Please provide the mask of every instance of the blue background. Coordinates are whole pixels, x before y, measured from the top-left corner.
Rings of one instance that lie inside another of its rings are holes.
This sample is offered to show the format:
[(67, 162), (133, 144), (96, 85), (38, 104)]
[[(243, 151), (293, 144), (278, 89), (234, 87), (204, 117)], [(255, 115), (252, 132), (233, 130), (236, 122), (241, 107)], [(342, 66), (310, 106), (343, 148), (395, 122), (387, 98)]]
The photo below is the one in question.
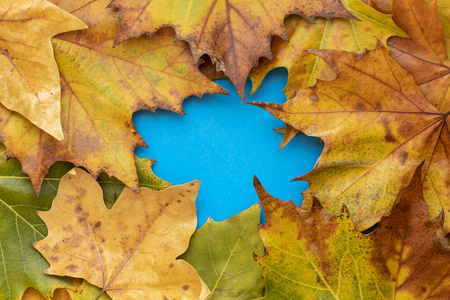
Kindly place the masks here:
[[(198, 227), (202, 226), (210, 215), (217, 222), (226, 219), (246, 209), (259, 201), (253, 187), (253, 175), (257, 176), (267, 191), (274, 196), (283, 200), (292, 200), (299, 206), (302, 200), (300, 193), (307, 189), (309, 183), (300, 181), (290, 182), (293, 178), (306, 173), (312, 169), (323, 148), (318, 139), (298, 134), (282, 151), (278, 151), (283, 136), (272, 129), (283, 127), (283, 123), (262, 109), (242, 102), (228, 79), (215, 80), (228, 91), (230, 95), (205, 95), (202, 99), (191, 97), (184, 101), (185, 115), (179, 115), (172, 112), (158, 110), (154, 113), (147, 111), (141, 111), (134, 114), (133, 119), (138, 131), (148, 144), (149, 148), (137, 148), (136, 155), (158, 160), (153, 169), (157, 176), (174, 184), (182, 184), (196, 179), (202, 182), (197, 200), (198, 216)], [(249, 79), (246, 86), (247, 101), (259, 101), (281, 103), (285, 102), (286, 98), (282, 91), (287, 82), (287, 70), (277, 69), (268, 74), (258, 91), (253, 96), (248, 96), (251, 86)]]

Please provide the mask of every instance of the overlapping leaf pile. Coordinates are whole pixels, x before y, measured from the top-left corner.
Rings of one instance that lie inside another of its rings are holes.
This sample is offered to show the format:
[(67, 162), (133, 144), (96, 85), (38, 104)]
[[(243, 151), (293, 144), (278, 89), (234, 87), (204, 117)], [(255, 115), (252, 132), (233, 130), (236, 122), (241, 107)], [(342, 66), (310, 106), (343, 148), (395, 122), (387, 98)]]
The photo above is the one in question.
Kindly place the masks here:
[[(446, 236), (450, 231), (450, 1), (446, 0), (316, 0), (312, 1), (190, 0), (2, 0), (0, 4), (0, 136), (1, 146), (0, 173), (0, 299), (366, 299), (446, 299), (450, 293), (450, 248)], [(182, 101), (188, 97), (214, 93), (227, 94), (224, 89), (209, 79), (227, 75), (242, 99), (247, 76), (252, 80), (254, 93), (270, 70), (284, 66), (289, 74), (285, 93), (289, 100), (281, 105), (262, 102), (253, 103), (286, 123), (281, 149), (298, 133), (320, 137), (326, 148), (312, 171), (297, 178), (310, 183), (301, 208), (270, 196), (255, 177), (255, 186), (268, 221), (259, 227), (260, 205), (255, 205), (240, 214), (222, 222), (209, 221), (195, 232), (197, 181), (175, 187), (151, 173), (153, 161), (134, 157), (134, 148), (147, 145), (135, 129), (131, 116), (135, 111), (164, 109), (183, 114)], [(360, 231), (380, 224), (368, 235)]]

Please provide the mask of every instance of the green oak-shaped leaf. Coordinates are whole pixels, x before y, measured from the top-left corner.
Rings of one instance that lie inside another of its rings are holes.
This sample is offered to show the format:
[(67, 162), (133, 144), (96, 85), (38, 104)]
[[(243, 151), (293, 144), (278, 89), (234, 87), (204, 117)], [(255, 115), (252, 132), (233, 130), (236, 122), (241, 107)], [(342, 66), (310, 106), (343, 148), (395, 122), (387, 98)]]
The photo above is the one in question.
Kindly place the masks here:
[(253, 259), (253, 254), (262, 254), (265, 249), (258, 232), (258, 228), (260, 217), (260, 204), (255, 204), (247, 210), (221, 222), (215, 222), (211, 218), (199, 229), (192, 236), (188, 250), (180, 257), (192, 265), (211, 290), (210, 300), (217, 299), (243, 300), (261, 297), (264, 287), (264, 279), (260, 270)]
[[(0, 144), (0, 218), (1, 222), (0, 231), (0, 299), (14, 300), (20, 299), (27, 288), (32, 287), (39, 291), (46, 297), (50, 297), (56, 288), (68, 287), (78, 292), (81, 281), (46, 275), (41, 271), (50, 267), (45, 259), (29, 244), (42, 239), (47, 235), (47, 228), (35, 211), (45, 211), (49, 209), (57, 191), (61, 177), (74, 167), (71, 163), (59, 162), (52, 166), (43, 183), (40, 198), (36, 198), (32, 184), (28, 176), (22, 173), (21, 164), (15, 159), (11, 159), (5, 162), (5, 151), (4, 146)], [(152, 160), (137, 158), (136, 164), (141, 186), (159, 190), (171, 185), (156, 177), (151, 171)], [(104, 202), (110, 207), (114, 199), (114, 194), (119, 195), (125, 185), (114, 178), (110, 178), (105, 175), (100, 175), (99, 181), (105, 193)]]

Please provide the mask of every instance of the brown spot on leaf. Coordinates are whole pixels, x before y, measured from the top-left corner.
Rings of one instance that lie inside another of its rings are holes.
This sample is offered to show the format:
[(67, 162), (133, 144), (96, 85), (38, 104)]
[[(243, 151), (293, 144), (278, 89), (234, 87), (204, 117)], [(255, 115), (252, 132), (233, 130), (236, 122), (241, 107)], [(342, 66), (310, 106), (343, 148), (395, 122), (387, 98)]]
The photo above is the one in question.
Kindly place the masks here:
[(408, 153), (404, 151), (404, 153), (403, 151), (400, 155), (400, 162), (402, 165), (405, 164), (406, 161), (408, 157)]
[(73, 231), (73, 227), (70, 225), (65, 225), (63, 228), (64, 231)]
[(102, 225), (102, 223), (103, 222), (99, 221), (95, 223), (94, 227), (95, 229), (99, 229)]
[(397, 142), (397, 141), (393, 135), (390, 126), (389, 121), (387, 118), (383, 118), (382, 120), (382, 124), (383, 124), (385, 130), (385, 134), (384, 138), (386, 142), (391, 142), (389, 143)]
[(77, 265), (71, 264), (67, 266), (66, 267), (66, 268), (68, 271), (73, 273), (77, 271), (78, 267)]
[(75, 212), (78, 213), (82, 212), (83, 210), (82, 206), (80, 205), (82, 204), (78, 204), (75, 208)]
[(186, 291), (191, 287), (188, 285), (183, 285), (182, 288), (185, 292)]

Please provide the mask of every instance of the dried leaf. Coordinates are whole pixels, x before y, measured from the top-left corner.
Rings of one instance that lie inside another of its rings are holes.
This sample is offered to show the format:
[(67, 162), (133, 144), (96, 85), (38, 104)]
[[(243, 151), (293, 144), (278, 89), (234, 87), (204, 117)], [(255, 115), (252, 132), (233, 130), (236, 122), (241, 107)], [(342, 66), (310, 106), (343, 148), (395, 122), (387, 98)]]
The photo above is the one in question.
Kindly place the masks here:
[[(437, 4), (439, 16), (442, 24), (447, 51), (447, 56), (450, 56), (450, 4), (449, 0), (437, 0)], [(388, 12), (392, 10), (392, 0), (361, 0), (366, 3), (367, 3), (378, 10)], [(423, 0), (427, 3), (433, 2), (428, 0)], [(416, 23), (417, 21), (416, 19), (411, 23)]]
[(317, 56), (304, 51), (308, 49), (331, 49), (351, 51), (362, 51), (366, 49), (374, 49), (378, 38), (384, 45), (390, 36), (397, 36), (408, 37), (405, 33), (396, 26), (389, 15), (382, 14), (358, 0), (341, 0), (343, 6), (360, 20), (351, 20), (338, 18), (328, 20), (321, 18), (316, 19), (314, 24), (297, 16), (292, 16), (286, 19), (285, 23), (289, 38), (289, 43), (277, 37), (273, 38), (272, 48), (275, 58), (274, 60), (262, 59), (258, 67), (251, 71), (250, 76), (252, 83), (252, 93), (256, 92), (268, 72), (279, 67), (285, 67), (288, 71), (288, 83), (284, 90), (288, 98), (294, 97), (296, 90), (312, 86), (316, 83), (316, 79), (325, 80), (333, 80), (336, 75), (333, 69)]
[(389, 39), (388, 43), (392, 51), (392, 55), (398, 63), (411, 73), (422, 91), (427, 98), (435, 107), (441, 111), (446, 112), (450, 110), (450, 61), (448, 60), (442, 26), (437, 9), (437, 0), (432, 1), (428, 4), (423, 0), (397, 0), (393, 2), (394, 13), (393, 18), (397, 25), (408, 33), (411, 39), (393, 38)]
[(258, 229), (261, 208), (259, 204), (256, 204), (245, 211), (222, 222), (215, 222), (211, 218), (199, 229), (192, 236), (188, 250), (180, 257), (185, 260), (193, 266), (211, 290), (210, 300), (217, 299), (253, 299), (261, 296), (265, 285), (261, 271), (256, 264), (253, 258), (253, 254), (261, 255), (264, 251), (264, 246), (259, 236)]
[[(60, 162), (51, 167), (49, 172), (44, 181), (40, 198), (36, 198), (29, 176), (22, 174), (20, 164), (15, 158), (0, 164), (0, 218), (2, 222), (0, 229), (0, 299), (16, 300), (21, 298), (23, 293), (30, 286), (42, 292), (45, 297), (49, 298), (56, 288), (68, 287), (74, 290), (81, 290), (79, 280), (73, 280), (45, 275), (41, 271), (48, 267), (47, 263), (30, 244), (46, 236), (47, 232), (46, 226), (38, 216), (35, 210), (48, 210), (56, 194), (60, 181), (61, 176), (68, 172), (73, 166), (68, 163)], [(136, 164), (141, 185), (157, 189), (162, 189), (170, 185), (170, 184), (156, 177), (151, 171), (152, 160), (137, 158)], [(103, 199), (108, 206), (112, 205), (110, 195), (113, 191), (119, 194), (125, 185), (102, 174), (99, 178), (99, 183), (105, 192)]]
[[(432, 104), (439, 110), (445, 113), (450, 111), (450, 60), (448, 59), (442, 27), (437, 8), (439, 2), (435, 0), (427, 3), (423, 0), (394, 0), (393, 5), (393, 18), (397, 25), (408, 33), (411, 39), (391, 38), (387, 41), (392, 51), (391, 56), (395, 58), (398, 63), (411, 73), (421, 90), (428, 100)], [(423, 183), (425, 196), (432, 216), (436, 216), (444, 208), (447, 217), (450, 213), (450, 204), (449, 193), (443, 193), (450, 182), (449, 176), (450, 164), (449, 155), (450, 149), (445, 149), (445, 142), (449, 142), (448, 134), (443, 127), (443, 139), (437, 145), (436, 150), (430, 163), (424, 170), (424, 179)], [(450, 232), (450, 225), (446, 226), (445, 232)], [(450, 119), (447, 118), (447, 129), (450, 124)], [(450, 224), (449, 220), (445, 224)]]
[(277, 35), (287, 39), (283, 21), (287, 14), (298, 14), (310, 21), (319, 15), (326, 18), (339, 17), (352, 18), (351, 14), (344, 9), (339, 1), (329, 0), (296, 1), (292, 0), (275, 2), (246, 0), (247, 1), (231, 0), (224, 1), (196, 0), (156, 0), (143, 2), (126, 0), (112, 0), (109, 6), (118, 8), (121, 21), (121, 27), (115, 42), (116, 45), (128, 39), (146, 34), (151, 35), (164, 26), (172, 26), (177, 31), (176, 39), (188, 40), (196, 61), (204, 54), (208, 54), (216, 65), (217, 71), (223, 71), (231, 80), (241, 98), (245, 98), (244, 87), (250, 69), (256, 65), (259, 57), (272, 57), (270, 49), (270, 42), (273, 35)]
[(450, 57), (450, 1), (448, 0), (438, 0), (437, 3), (438, 3), (438, 7), (439, 17), (440, 17), (443, 29), (444, 36), (446, 44), (447, 53), (447, 57)]
[(280, 151), (298, 134), (304, 134), (296, 129), (290, 125), (286, 125), (285, 127), (276, 129), (274, 130), (278, 133), (280, 133), (284, 135), (279, 150)]
[(62, 126), (66, 138), (61, 142), (56, 141), (20, 116), (0, 106), (0, 125), (1, 139), (7, 145), (9, 157), (17, 157), (22, 163), (24, 172), (30, 176), (37, 193), (48, 169), (55, 161), (68, 161), (78, 166), (82, 166), (95, 176), (105, 172), (117, 178), (136, 191), (140, 190), (134, 162), (134, 151), (136, 147), (147, 146), (132, 123), (132, 113), (141, 109), (155, 110), (162, 108), (182, 113), (181, 102), (190, 95), (201, 96), (206, 93), (225, 93), (224, 89), (204, 77), (193, 64), (188, 45), (183, 42), (173, 44), (173, 32), (169, 29), (164, 30), (155, 35), (150, 41), (144, 38), (128, 41), (113, 49), (113, 39), (119, 27), (119, 20), (113, 17), (114, 13), (113, 9), (105, 9), (107, 0), (62, 0), (57, 3), (62, 8), (74, 14), (89, 25), (88, 30), (60, 35), (53, 39), (56, 59), (60, 68), (62, 87)]
[(437, 220), (428, 218), (426, 205), (423, 200), (420, 173), (419, 169), (410, 186), (406, 189), (392, 215), (382, 219), (379, 227), (371, 234), (365, 235), (355, 230), (346, 208), (336, 217), (331, 215), (315, 200), (310, 212), (300, 209), (292, 202), (284, 202), (269, 195), (256, 179), (255, 187), (263, 205), (267, 222), (259, 229), (266, 248), (266, 254), (256, 257), (257, 263), (262, 269), (266, 279), (266, 299), (431, 299), (446, 299), (450, 292), (450, 248), (442, 234), (442, 214)]
[(50, 231), (46, 238), (32, 244), (50, 263), (50, 268), (44, 271), (47, 274), (84, 278), (90, 283), (102, 288), (101, 293), (107, 293), (113, 299), (184, 299), (199, 299), (204, 293), (202, 282), (194, 268), (184, 261), (175, 259), (187, 249), (190, 236), (194, 233), (197, 221), (195, 201), (199, 185), (198, 181), (178, 186), (173, 186), (161, 191), (154, 191), (143, 187), (138, 195), (128, 188), (124, 189), (113, 207), (109, 211), (102, 201), (102, 191), (98, 183), (87, 173), (80, 169), (74, 169), (62, 178), (58, 193), (49, 211), (38, 213)]
[(60, 115), (61, 111), (60, 99), (61, 95), (60, 83), (57, 65), (54, 58), (53, 49), (50, 41), (53, 36), (63, 32), (88, 28), (85, 24), (73, 16), (44, 0), (1, 0), (0, 5), (0, 75), (2, 82), (0, 89), (0, 101), (5, 107), (22, 115), (35, 125), (45, 131), (50, 135), (59, 140), (63, 140), (63, 134)]
[[(364, 230), (377, 223), (383, 215), (389, 215), (399, 194), (409, 183), (418, 165), (425, 161), (421, 180), (436, 185), (434, 198), (427, 189), (425, 196), (431, 215), (436, 216), (443, 210), (449, 221), (450, 203), (450, 174), (449, 169), (450, 145), (450, 135), (447, 118), (450, 112), (441, 112), (431, 105), (415, 83), (414, 78), (391, 58), (380, 44), (375, 50), (358, 53), (331, 50), (313, 51), (333, 67), (338, 73), (336, 80), (329, 82), (319, 81), (315, 87), (298, 91), (296, 97), (281, 105), (262, 103), (255, 103), (281, 120), (308, 135), (320, 137), (325, 142), (325, 148), (314, 169), (309, 173), (296, 179), (309, 181), (310, 187), (304, 194), (303, 208), (308, 209), (312, 205), (314, 197), (320, 199), (325, 208), (333, 214), (339, 214), (343, 203), (348, 207), (350, 215), (358, 230)], [(450, 232), (450, 222), (446, 220), (445, 232)]]

